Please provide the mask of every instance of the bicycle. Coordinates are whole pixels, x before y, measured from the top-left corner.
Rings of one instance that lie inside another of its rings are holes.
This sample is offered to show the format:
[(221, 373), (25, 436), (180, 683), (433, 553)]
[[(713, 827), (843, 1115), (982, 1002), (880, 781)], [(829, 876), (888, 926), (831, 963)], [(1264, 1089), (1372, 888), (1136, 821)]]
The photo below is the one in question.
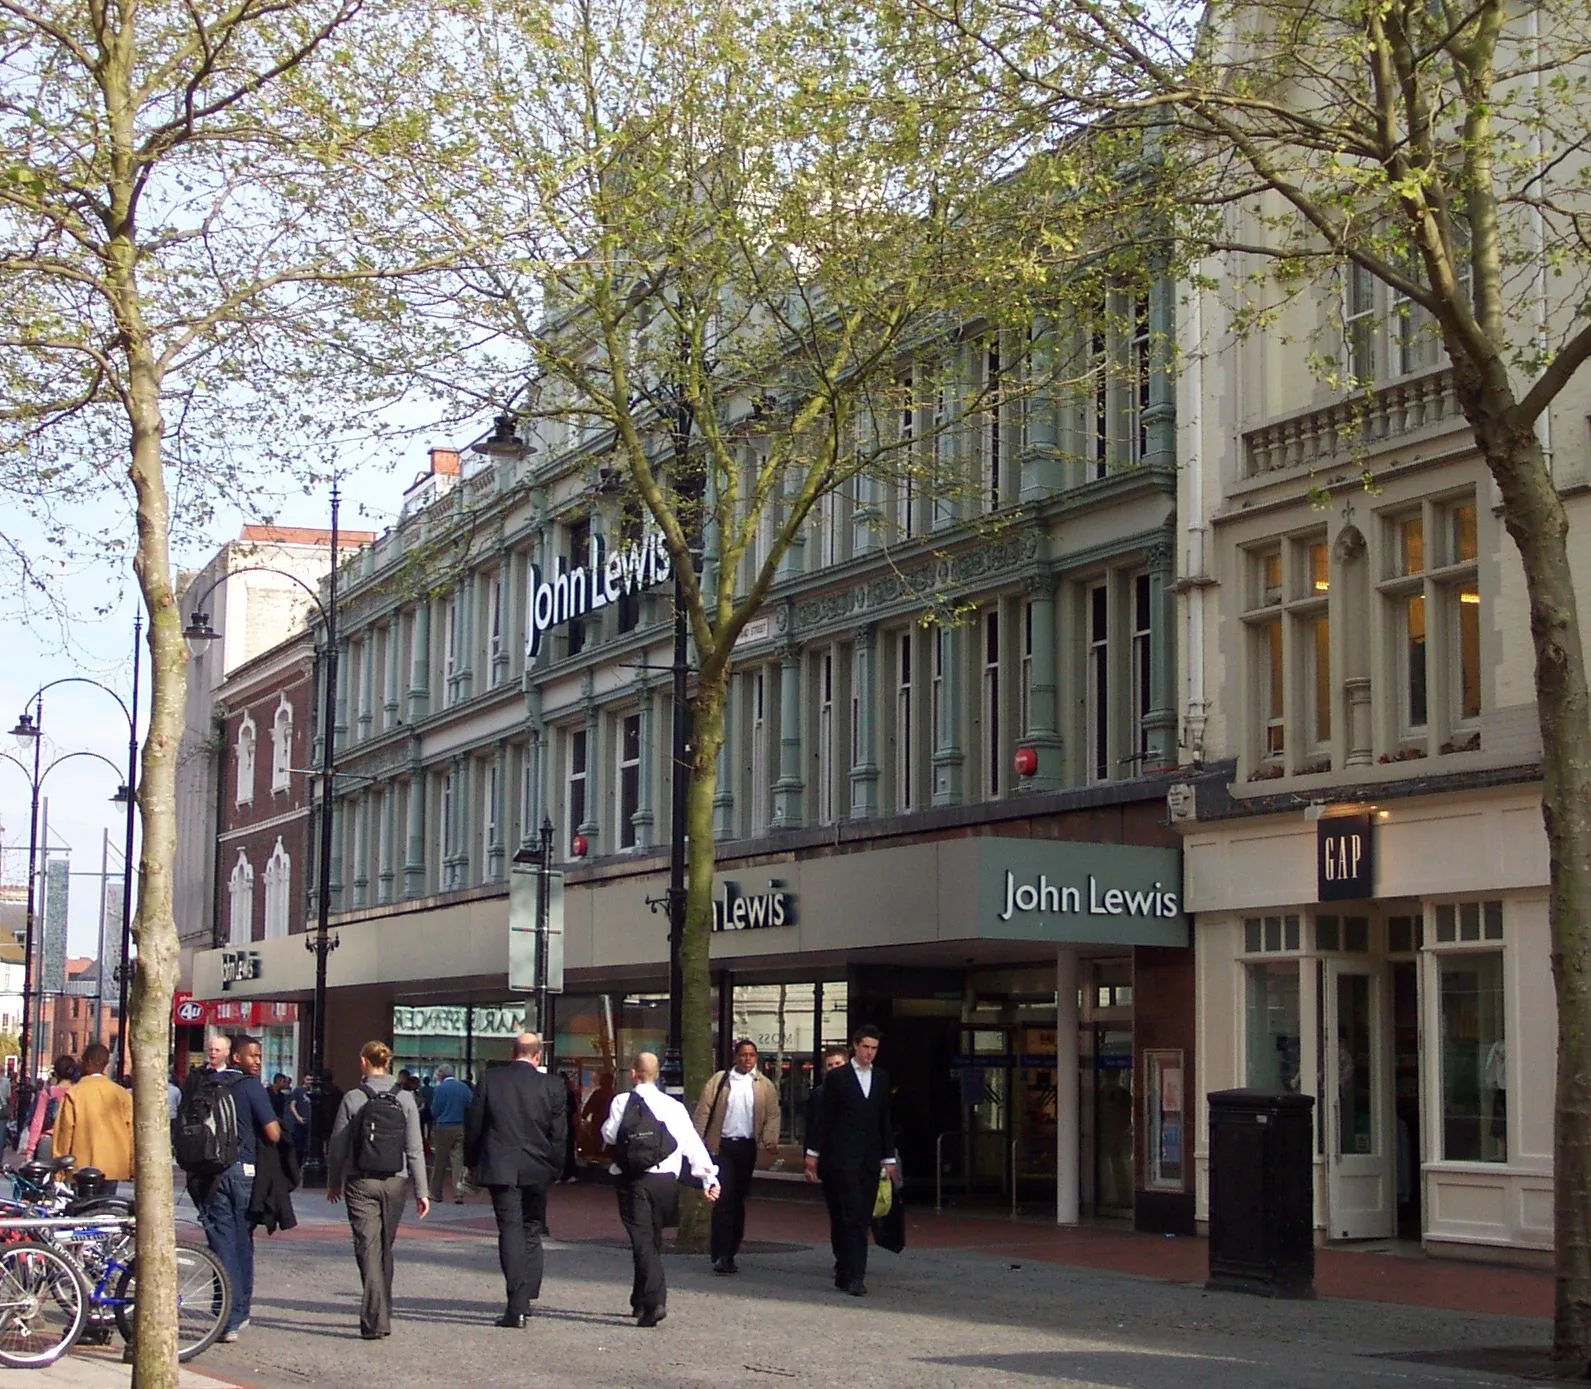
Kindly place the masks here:
[[(31, 1367), (53, 1363), (79, 1339), (91, 1323), (111, 1320), (130, 1346), (135, 1336), (136, 1258), (132, 1253), (132, 1218), (114, 1215), (78, 1217), (0, 1215), (0, 1235), (30, 1234), (39, 1238), (0, 1245), (0, 1365)], [(222, 1263), (207, 1247), (176, 1244), (178, 1361), (187, 1362), (214, 1344), (230, 1318), (233, 1291)]]

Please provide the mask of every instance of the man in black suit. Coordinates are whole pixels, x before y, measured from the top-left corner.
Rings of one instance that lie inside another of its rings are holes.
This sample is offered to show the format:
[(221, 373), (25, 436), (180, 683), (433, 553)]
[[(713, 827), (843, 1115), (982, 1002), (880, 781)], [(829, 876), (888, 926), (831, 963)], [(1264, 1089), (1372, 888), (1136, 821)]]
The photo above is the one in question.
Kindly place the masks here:
[(831, 1225), (831, 1244), (835, 1258), (835, 1286), (855, 1296), (864, 1296), (868, 1233), (881, 1175), (899, 1184), (899, 1170), (893, 1143), (887, 1073), (874, 1065), (881, 1034), (871, 1025), (860, 1027), (852, 1037), (852, 1056), (849, 1065), (836, 1068), (824, 1078), (817, 1107), (815, 1131), (808, 1136), (805, 1163), (805, 1180), (822, 1182)]
[(543, 1274), (542, 1236), (545, 1230), (547, 1188), (561, 1173), (564, 1157), (566, 1114), (565, 1085), (539, 1069), (543, 1046), (538, 1034), (526, 1032), (515, 1038), (512, 1064), (487, 1070), (476, 1090), (466, 1121), (465, 1160), (475, 1182), (489, 1190), (499, 1233), (499, 1255), (506, 1286), (506, 1309), (495, 1325), (523, 1329), (528, 1323), (530, 1302), (538, 1298)]

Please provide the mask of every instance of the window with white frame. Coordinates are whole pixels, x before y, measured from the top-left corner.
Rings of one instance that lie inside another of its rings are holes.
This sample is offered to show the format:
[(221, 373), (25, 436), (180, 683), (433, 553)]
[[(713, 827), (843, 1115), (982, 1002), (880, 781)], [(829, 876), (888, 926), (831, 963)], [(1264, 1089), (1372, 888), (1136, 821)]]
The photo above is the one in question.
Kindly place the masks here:
[(285, 848), (282, 836), (278, 836), (264, 873), (264, 938), (268, 940), (283, 939), (289, 934), (289, 921), (291, 897), (291, 859)]
[(1133, 300), (1124, 385), (1128, 398), (1127, 441), (1131, 463), (1140, 464), (1148, 453), (1147, 419), (1150, 401), (1151, 371), (1152, 365), (1148, 296), (1138, 296)]
[(896, 382), (898, 423), (897, 427), (896, 480), (892, 490), (892, 507), (894, 528), (898, 539), (909, 539), (916, 534), (916, 473), (919, 462), (918, 429), (917, 425), (918, 391), (917, 372), (915, 366), (907, 366), (898, 376)]
[(1009, 441), (1005, 428), (1004, 382), (1000, 339), (998, 334), (994, 334), (978, 345), (981, 371), (980, 389), (982, 408), (977, 422), (978, 462), (981, 469), (984, 508), (992, 513), (1010, 500), (1006, 468), (1009, 452)]
[(1248, 577), (1243, 620), (1249, 644), (1257, 762), (1272, 772), (1324, 770), (1330, 764), (1333, 721), (1330, 612), (1331, 552), (1323, 531), (1257, 546), (1246, 554)]
[[(1343, 307), (1344, 349), (1350, 386), (1364, 386), (1432, 370), (1444, 363), (1440, 333), (1431, 315), (1404, 292), (1352, 262), (1343, 271)], [(1467, 301), (1473, 289), (1467, 226), (1461, 221), (1454, 223), (1457, 279), (1461, 296)], [(1423, 285), (1428, 281), (1423, 259), (1411, 249), (1397, 259), (1398, 268), (1414, 283)]]
[(818, 706), (815, 756), (817, 763), (817, 816), (819, 824), (833, 824), (835, 817), (835, 780), (836, 754), (834, 654), (831, 648), (822, 652), (817, 662)]
[(641, 717), (639, 713), (622, 715), (618, 722), (617, 797), (618, 818), (617, 829), (618, 844), (621, 849), (634, 848), (637, 842), (637, 830), (634, 820), (640, 809), (641, 737)]
[(1147, 720), (1152, 704), (1152, 593), (1150, 577), (1141, 573), (1131, 577), (1131, 591), (1133, 620), (1130, 653), (1131, 726), (1134, 731), (1133, 750), (1135, 770), (1141, 770), (1148, 752), (1148, 731)]
[(228, 882), (229, 902), (229, 943), (234, 946), (247, 944), (252, 938), (254, 873), (244, 850), (240, 849)]
[(439, 886), (445, 890), (455, 885), (456, 867), (453, 861), (456, 836), (456, 803), (454, 774), (451, 770), (444, 773), (439, 780), (438, 853), (439, 872), (438, 877)]
[(1507, 1097), (1511, 1082), (1507, 1042), (1503, 904), (1501, 900), (1438, 903), (1428, 908), (1433, 918), (1440, 1052), (1441, 1156), (1442, 1160), (1499, 1163), (1509, 1160)]
[(286, 792), (291, 785), (293, 729), (294, 718), (292, 705), (282, 693), (273, 718), (272, 729), (272, 793)]
[(456, 696), (455, 674), (458, 666), (457, 599), (450, 597), (443, 602), (441, 642), (443, 661), (444, 699), (447, 704), (453, 703)]
[(996, 607), (984, 611), (981, 620), (982, 663), (980, 712), (983, 788), (986, 799), (998, 799), (1002, 791), (1002, 779), (1005, 768), (1000, 711), (1001, 691), (1000, 666), (1001, 654), (1000, 609)]
[(482, 828), (480, 861), (480, 876), (483, 882), (488, 880), (493, 869), (492, 862), (493, 850), (501, 847), (500, 792), (499, 768), (496, 759), (490, 759), (484, 766), (481, 822)]
[(914, 761), (916, 754), (914, 719), (914, 669), (913, 665), (914, 637), (910, 629), (898, 634), (895, 640), (897, 684), (894, 712), (894, 809), (902, 812), (915, 809)]
[(1034, 604), (1027, 600), (1022, 607), (1022, 649), (1019, 691), (1018, 728), (1025, 735), (1032, 730)]
[[(488, 633), (489, 655), (492, 665), (496, 666), (499, 656), (503, 653), (505, 637), (504, 629), (503, 578), (501, 571), (495, 571), (490, 577), (487, 587), (488, 601)], [(495, 669), (492, 677), (495, 683)]]
[(932, 666), (930, 682), (929, 717), (930, 752), (936, 752), (944, 745), (944, 683), (946, 667), (950, 654), (947, 649), (950, 636), (944, 627), (935, 627), (932, 648)]
[(1105, 583), (1095, 583), (1087, 589), (1085, 610), (1086, 632), (1086, 692), (1085, 701), (1088, 775), (1090, 780), (1099, 781), (1111, 779), (1113, 775), (1110, 732), (1110, 703), (1112, 695), (1110, 633), (1110, 603), (1109, 586)]
[(588, 737), (587, 730), (582, 727), (568, 730), (565, 735), (566, 763), (565, 785), (566, 831), (565, 844), (570, 844), (574, 836), (588, 820)]
[(1400, 747), (1417, 747), (1429, 752), (1428, 741), (1440, 742), (1443, 752), (1478, 746), (1478, 724), (1483, 702), (1480, 659), (1482, 603), (1478, 579), (1478, 516), (1473, 492), (1428, 501), (1386, 517), (1386, 556), (1380, 590), (1388, 614), (1392, 643), (1391, 662), (1397, 696), (1394, 712), (1396, 740)]
[(256, 770), (257, 728), (252, 718), (246, 711), (240, 721), (235, 742), (235, 761), (236, 771), (235, 804), (240, 806), (252, 803)]

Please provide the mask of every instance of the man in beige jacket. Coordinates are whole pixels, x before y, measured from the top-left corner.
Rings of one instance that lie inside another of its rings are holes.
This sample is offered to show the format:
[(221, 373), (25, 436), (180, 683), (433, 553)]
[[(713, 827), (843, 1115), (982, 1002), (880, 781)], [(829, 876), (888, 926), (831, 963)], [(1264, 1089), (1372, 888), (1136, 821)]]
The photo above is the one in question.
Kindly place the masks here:
[(129, 1091), (104, 1075), (110, 1054), (104, 1044), (92, 1043), (84, 1050), (80, 1062), (80, 1080), (61, 1098), (55, 1132), (55, 1153), (59, 1156), (72, 1155), (77, 1171), (91, 1166), (102, 1171), (112, 1193), (119, 1181), (133, 1179), (132, 1097)]
[(713, 1212), (710, 1247), (713, 1271), (721, 1276), (739, 1272), (735, 1259), (744, 1235), (746, 1202), (756, 1164), (759, 1143), (770, 1155), (779, 1152), (780, 1104), (777, 1089), (759, 1070), (757, 1044), (744, 1038), (735, 1044), (733, 1068), (711, 1075), (702, 1092), (693, 1116), (696, 1128), (717, 1163), (722, 1190)]

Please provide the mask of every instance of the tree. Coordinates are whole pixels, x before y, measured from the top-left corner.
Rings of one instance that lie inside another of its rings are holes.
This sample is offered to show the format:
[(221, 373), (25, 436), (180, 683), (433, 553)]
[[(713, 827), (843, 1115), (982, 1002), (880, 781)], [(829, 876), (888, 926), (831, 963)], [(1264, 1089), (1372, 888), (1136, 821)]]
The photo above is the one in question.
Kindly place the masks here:
[[(908, 30), (942, 41), (946, 64), (975, 64), (1016, 120), (1131, 120), (1155, 132), (1167, 186), (1185, 212), (1189, 256), (1238, 248), (1270, 259), (1276, 281), (1313, 288), (1340, 271), (1374, 278), (1432, 327), (1451, 366), (1458, 400), (1502, 499), (1502, 519), (1522, 558), (1529, 605), (1542, 750), (1542, 808), (1551, 861), (1550, 910), (1559, 1026), (1554, 1156), (1557, 1293), (1554, 1355), (1583, 1364), (1591, 1360), (1591, 709), (1570, 552), (1570, 522), (1542, 445), (1540, 424), (1591, 356), (1588, 160), (1591, 156), (1591, 22), (1583, 5), (1551, 0), (1519, 10), (1496, 0), (1464, 4), (1400, 0), (1257, 0), (1195, 12), (1104, 3), (992, 0), (953, 5), (912, 0)], [(1351, 350), (1320, 356), (1317, 366), (1352, 387)], [(1220, 225), (1225, 209), (1242, 208), (1244, 232), (1235, 238)]]
[[(298, 477), (331, 408), (356, 408), (392, 332), (364, 332), (364, 324), (402, 315), (388, 277), (426, 262), (424, 207), (391, 192), (389, 170), (406, 168), (427, 141), (426, 57), (439, 46), (425, 12), (364, 15), (360, 0), (214, 0), (162, 5), (75, 0), (0, 3), (0, 361), (0, 484), (39, 525), (49, 545), (82, 543), (85, 510), (110, 515), (99, 541), (112, 553), (129, 548), (148, 619), (152, 703), (137, 795), (144, 829), (135, 933), (139, 953), (130, 1011), (139, 1196), (136, 1382), (146, 1389), (173, 1389), (177, 1381), (173, 1198), (165, 1082), (171, 1000), (179, 966), (170, 881), (176, 829), (173, 786), (187, 676), (169, 541), (176, 526), (203, 520), (210, 498), (247, 495), (261, 463), (283, 462)], [(26, 558), (28, 536), (9, 526), (4, 552)]]
[[(492, 175), (482, 198), (460, 188), (449, 208), (471, 234), (501, 216), (534, 229), (456, 281), (448, 301), (497, 341), (508, 371), (530, 371), (513, 413), (611, 477), (666, 541), (694, 651), (688, 780), (688, 882), (683, 954), (685, 1084), (700, 1084), (712, 1069), (708, 956), (715, 857), (713, 805), (735, 645), (826, 499), (843, 496), (883, 553), (959, 536), (1020, 514), (1012, 498), (992, 499), (973, 482), (974, 420), (1052, 386), (1059, 373), (1046, 323), (1144, 272), (1149, 241), (1106, 241), (1100, 226), (1132, 227), (1141, 199), (1112, 172), (1133, 152), (1107, 136), (1040, 153), (995, 121), (982, 126), (953, 76), (920, 72), (909, 55), (891, 59), (869, 12), (825, 4), (762, 7), (670, 0), (634, 5), (506, 5), (490, 13), (472, 47), (483, 56), (471, 122)], [(891, 519), (907, 497), (932, 497), (936, 520), (912, 535)]]

